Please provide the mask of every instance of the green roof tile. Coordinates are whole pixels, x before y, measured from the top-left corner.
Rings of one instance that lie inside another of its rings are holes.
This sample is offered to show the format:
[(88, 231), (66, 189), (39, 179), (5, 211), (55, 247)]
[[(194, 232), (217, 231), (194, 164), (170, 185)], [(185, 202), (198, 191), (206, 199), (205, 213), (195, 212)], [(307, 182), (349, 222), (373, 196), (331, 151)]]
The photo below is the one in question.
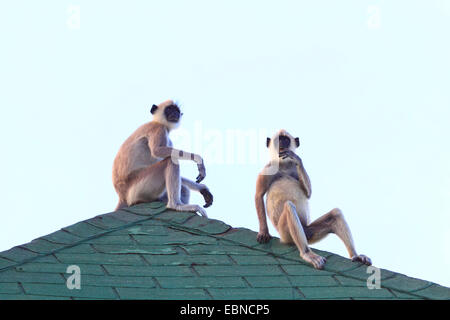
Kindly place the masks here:
[[(349, 277), (354, 278), (360, 279), (366, 281), (369, 275), (370, 275), (367, 271), (367, 266), (359, 264), (356, 268), (341, 272), (344, 274)], [(391, 278), (396, 275), (394, 272), (388, 270), (382, 269), (380, 269), (380, 274), (381, 280), (385, 280)]]
[(263, 288), (230, 288), (222, 288), (220, 289), (216, 288), (212, 288), (207, 290), (214, 299), (223, 300), (230, 299), (230, 297), (237, 300), (246, 300), (269, 299), (273, 299), (277, 300), (286, 299), (302, 299), (301, 295), (296, 288), (269, 288), (271, 289)]
[(281, 269), (276, 265), (250, 265), (248, 266), (235, 265), (231, 266), (194, 266), (194, 268), (200, 276), (214, 276), (218, 277), (225, 276), (263, 276), (280, 275), (284, 275)]
[(151, 203), (145, 203), (136, 205), (122, 210), (125, 211), (146, 217), (154, 217), (163, 212), (167, 210), (166, 209), (164, 203), (160, 202), (155, 202)]
[(220, 234), (230, 230), (231, 227), (221, 221), (198, 216), (194, 216), (182, 225), (182, 226), (192, 229), (205, 233), (213, 235), (216, 234)]
[(65, 246), (64, 244), (56, 244), (46, 240), (39, 238), (41, 239), (36, 239), (28, 243), (21, 246), (22, 247), (34, 252), (44, 254), (49, 253), (55, 250), (62, 248), (66, 247)]
[(55, 254), (55, 255), (59, 261), (65, 264), (86, 264), (105, 265), (109, 264), (126, 265), (144, 265), (144, 263), (140, 257), (136, 254), (106, 254), (102, 253), (92, 254), (82, 254), (66, 253), (60, 252)]
[(293, 286), (298, 287), (334, 287), (340, 284), (331, 276), (324, 276), (320, 275), (322, 276), (312, 276), (308, 277), (302, 276), (293, 276), (289, 277), (289, 279)]
[(245, 247), (236, 245), (224, 245), (220, 244), (216, 245), (207, 245), (200, 244), (196, 245), (183, 245), (179, 247), (183, 248), (187, 252), (192, 255), (198, 255), (196, 254), (207, 255), (207, 254), (214, 255), (228, 254), (235, 255), (264, 255), (265, 253), (260, 251), (254, 250), (250, 248)]
[(27, 272), (20, 272), (13, 269), (11, 270), (7, 270), (0, 273), (0, 285), (5, 282), (26, 283), (49, 283), (60, 284), (63, 279), (61, 274), (55, 273), (40, 273), (36, 274)]
[(135, 244), (129, 245), (125, 245), (113, 244), (109, 245), (105, 244), (97, 244), (93, 246), (97, 252), (109, 254), (153, 254), (158, 255), (177, 254), (175, 247), (163, 246), (152, 246)]
[(357, 263), (355, 263), (349, 264), (349, 259), (347, 259), (337, 255), (333, 255), (328, 257), (325, 265), (323, 270), (330, 271), (337, 271), (342, 272), (354, 270), (361, 266), (361, 264)]
[(16, 264), (15, 262), (8, 259), (7, 259), (0, 257), (0, 269), (6, 268), (11, 266), (12, 265)]
[(176, 278), (170, 277), (156, 277), (156, 279), (162, 288), (234, 288), (239, 287), (243, 288), (247, 286), (243, 279), (239, 277), (198, 277), (193, 276), (189, 277), (180, 277)]
[(307, 287), (305, 286), (300, 288), (301, 292), (304, 294), (307, 299), (320, 299), (324, 298), (333, 299), (348, 298), (346, 297), (357, 298), (365, 298), (369, 299), (373, 298), (384, 299), (391, 299), (395, 297), (387, 290), (383, 288), (379, 289), (373, 289), (371, 290), (366, 287), (343, 287), (339, 286), (331, 287), (320, 287), (322, 286), (312, 287), (311, 286)]
[[(66, 273), (67, 268), (72, 264), (66, 264), (57, 262), (59, 263), (24, 263), (14, 269), (21, 272), (34, 273), (53, 273), (62, 274)], [(105, 273), (100, 265), (78, 264), (83, 274), (105, 275)]]
[(357, 279), (346, 277), (347, 276), (334, 275), (333, 278), (340, 284), (345, 287), (352, 287), (356, 286), (363, 287), (367, 287), (367, 279), (361, 280), (363, 279)]
[(99, 228), (85, 222), (81, 222), (76, 224), (66, 227), (61, 230), (63, 230), (77, 236), (82, 238), (86, 238), (94, 236), (100, 234), (104, 232), (104, 229)]
[(185, 254), (178, 254), (174, 255), (142, 255), (147, 262), (151, 265), (207, 265), (232, 265), (233, 263), (229, 257), (225, 255), (195, 255), (193, 256)]
[(106, 215), (100, 215), (85, 221), (87, 223), (93, 226), (104, 230), (108, 230), (120, 227), (124, 225), (124, 221), (121, 220), (105, 214)]
[(397, 298), (395, 299), (408, 300), (413, 300), (422, 299), (424, 298), (416, 295), (415, 295), (402, 292), (390, 289), (390, 292)]
[(59, 296), (66, 297), (81, 297), (90, 298), (111, 299), (115, 299), (116, 296), (112, 288), (108, 287), (100, 287), (94, 286), (82, 285), (80, 290), (75, 289), (69, 290), (64, 281), (62, 284), (47, 284), (27, 283), (23, 284), (24, 289), (26, 294)]
[(384, 280), (383, 281), (383, 286), (385, 286), (389, 288), (394, 288), (398, 290), (407, 291), (405, 292), (410, 292), (426, 288), (430, 286), (431, 284), (430, 282), (412, 278), (402, 275), (398, 274), (400, 275), (395, 275), (394, 277)]
[(140, 235), (133, 235), (133, 239), (139, 244), (162, 245), (162, 246), (178, 244), (183, 245), (206, 244), (206, 245), (213, 244), (217, 244), (218, 240), (214, 238), (207, 236), (194, 235), (184, 232), (172, 232), (165, 236)]
[(65, 248), (63, 252), (65, 253), (63, 254), (79, 254), (94, 253), (98, 252), (94, 249), (94, 246), (88, 243), (82, 243), (77, 245)]
[(82, 238), (74, 235), (68, 232), (61, 230), (60, 230), (40, 238), (46, 240), (52, 243), (59, 244), (65, 244), (63, 245), (73, 244), (78, 242), (82, 240)]
[(131, 236), (129, 235), (124, 234), (120, 235), (110, 233), (99, 237), (90, 239), (85, 241), (86, 243), (95, 244), (107, 244), (112, 245), (116, 244), (121, 245), (131, 245), (135, 244), (135, 242)]
[[(134, 235), (153, 236), (151, 237), (160, 236), (166, 236), (167, 234), (167, 226), (163, 224), (161, 225), (142, 225), (146, 222), (142, 222), (142, 224), (131, 226), (129, 228), (113, 232), (111, 235), (120, 235), (125, 234), (130, 235)], [(154, 222), (156, 221), (152, 220), (148, 222)]]
[(230, 258), (234, 261), (239, 265), (263, 265), (261, 264), (270, 265), (279, 265), (280, 263), (281, 262), (271, 255), (267, 254), (256, 255), (239, 255), (229, 254)]
[(208, 295), (204, 289), (193, 288), (191, 289), (168, 289), (152, 288), (148, 289), (136, 288), (117, 288), (117, 291), (121, 299), (130, 299), (137, 300), (142, 299), (149, 300), (147, 299), (156, 300), (203, 300), (210, 299)]
[(298, 251), (295, 245), (289, 244), (285, 244), (281, 243), (279, 239), (275, 238), (272, 238), (268, 243), (264, 244), (259, 244), (255, 246), (253, 246), (253, 248), (261, 250), (265, 252), (269, 252), (274, 253), (278, 255), (283, 255), (294, 254), (295, 258), (296, 259), (300, 259)]
[(15, 247), (8, 250), (0, 253), (0, 257), (8, 259), (16, 262), (33, 258), (38, 256), (38, 254), (32, 251), (19, 247)]
[(108, 216), (122, 221), (127, 223), (131, 223), (139, 221), (141, 221), (146, 218), (141, 216), (143, 215), (138, 215), (134, 213), (126, 211), (120, 210), (108, 214)]
[(110, 275), (126, 276), (130, 275), (146, 277), (157, 276), (168, 276), (172, 277), (189, 276), (193, 276), (194, 274), (190, 268), (186, 266), (134, 266), (112, 265), (105, 265), (104, 267)]
[(288, 265), (283, 265), (282, 268), (288, 275), (297, 276), (311, 276), (328, 275), (332, 275), (333, 273), (329, 271), (321, 270), (317, 270), (305, 264), (290, 264)]
[[(142, 288), (155, 288), (157, 285), (153, 278), (149, 277), (127, 276), (122, 276), (100, 275), (83, 275), (82, 281), (83, 285), (98, 287), (119, 287)], [(65, 275), (66, 279), (71, 275)]]
[(0, 294), (0, 300), (71, 300), (71, 297), (53, 296), (34, 295), (24, 294)]
[(170, 210), (168, 210), (158, 215), (156, 219), (159, 220), (176, 224), (182, 224), (186, 222), (188, 220), (192, 218), (198, 216), (194, 213), (188, 212), (178, 212)]
[(21, 293), (21, 290), (18, 283), (16, 282), (4, 282), (0, 283), (0, 294), (16, 294)]
[[(221, 221), (205, 218), (192, 213), (167, 210), (161, 201), (139, 205), (102, 215), (80, 222), (22, 245), (0, 253), (0, 300), (15, 299), (229, 299), (450, 299), (450, 289), (430, 282), (412, 278), (381, 268), (381, 288), (370, 290), (367, 286), (368, 272), (365, 266), (329, 252), (313, 249), (319, 254), (328, 258), (324, 270), (317, 270), (301, 259), (295, 245), (287, 245), (274, 238), (268, 244), (259, 244), (256, 240), (256, 232), (243, 228), (234, 228)], [(72, 265), (80, 266), (81, 290), (67, 288), (66, 282), (72, 274), (67, 273), (67, 268)]]
[[(43, 255), (40, 255), (36, 257), (31, 259), (30, 262), (48, 263), (58, 263), (58, 262), (55, 256), (51, 254), (47, 254)], [(25, 262), (23, 261), (16, 263), (16, 265), (21, 265)]]
[(283, 275), (279, 276), (246, 276), (245, 278), (251, 286), (251, 287), (258, 288), (270, 288), (285, 287), (289, 287), (289, 288), (293, 287), (288, 277), (287, 277)]
[(414, 292), (414, 294), (420, 296), (431, 299), (445, 299), (449, 300), (450, 298), (450, 292), (449, 288), (441, 286), (436, 284), (433, 284), (427, 288), (417, 291)]
[(254, 234), (251, 230), (243, 228), (235, 228), (237, 229), (232, 229), (228, 232), (222, 235), (221, 237), (228, 240), (241, 244), (248, 246), (254, 247), (259, 245)]

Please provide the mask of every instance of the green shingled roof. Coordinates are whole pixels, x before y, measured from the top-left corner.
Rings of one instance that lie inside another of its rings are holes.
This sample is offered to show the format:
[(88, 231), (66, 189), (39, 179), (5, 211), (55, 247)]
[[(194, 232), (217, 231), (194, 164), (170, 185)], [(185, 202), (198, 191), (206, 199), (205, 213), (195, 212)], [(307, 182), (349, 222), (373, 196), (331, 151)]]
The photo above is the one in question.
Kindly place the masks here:
[[(386, 270), (381, 269), (381, 289), (368, 289), (366, 284), (368, 276), (367, 267), (332, 253), (314, 250), (328, 258), (324, 270), (316, 270), (300, 259), (296, 247), (282, 244), (276, 237), (267, 244), (257, 244), (255, 232), (242, 228), (233, 228), (220, 221), (201, 217), (195, 214), (167, 210), (162, 203), (156, 202), (136, 206), (99, 216), (73, 225), (25, 244), (0, 253), (0, 299), (209, 299), (450, 299), (450, 289), (430, 282), (416, 279)], [(69, 265), (78, 265), (81, 271), (81, 289), (68, 289), (65, 282), (71, 274), (66, 272)]]

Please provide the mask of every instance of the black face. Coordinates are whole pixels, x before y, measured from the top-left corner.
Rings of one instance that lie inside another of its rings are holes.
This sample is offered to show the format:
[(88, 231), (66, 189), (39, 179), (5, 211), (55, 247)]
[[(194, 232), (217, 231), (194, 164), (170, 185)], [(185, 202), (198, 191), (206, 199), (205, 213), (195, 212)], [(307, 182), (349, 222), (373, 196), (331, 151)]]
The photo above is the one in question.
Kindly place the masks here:
[(291, 139), (287, 136), (281, 135), (279, 137), (279, 148), (280, 152), (282, 150), (289, 149), (291, 143)]
[[(282, 151), (283, 151), (290, 148), (291, 142), (291, 141), (290, 137), (284, 135), (280, 135), (278, 138), (279, 142), (279, 150)], [(295, 141), (295, 146), (298, 148), (300, 145), (300, 141), (298, 137), (294, 139)], [(267, 138), (266, 142), (266, 146), (269, 148), (271, 142), (271, 138)]]
[(176, 123), (177, 122), (178, 122), (181, 116), (182, 115), (178, 106), (174, 105), (170, 105), (165, 108), (164, 113), (167, 120), (167, 121)]

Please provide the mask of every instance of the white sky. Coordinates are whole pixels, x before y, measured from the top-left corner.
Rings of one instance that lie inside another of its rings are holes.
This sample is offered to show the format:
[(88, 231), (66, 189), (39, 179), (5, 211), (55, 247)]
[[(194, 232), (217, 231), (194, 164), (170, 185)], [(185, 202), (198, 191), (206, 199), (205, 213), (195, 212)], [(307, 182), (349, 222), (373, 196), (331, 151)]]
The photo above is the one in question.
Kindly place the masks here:
[[(302, 142), (299, 153), (312, 180), (311, 217), (315, 219), (335, 207), (341, 208), (352, 230), (358, 251), (371, 257), (375, 266), (450, 286), (450, 41), (450, 1), (360, 1), (76, 1), (5, 1), (0, 4), (0, 142), (2, 148), (0, 190), (0, 252), (69, 225), (113, 210), (118, 200), (111, 182), (112, 161), (120, 145), (139, 125), (150, 120), (150, 106), (172, 97), (182, 104), (184, 115), (182, 126), (173, 139), (181, 149), (203, 154), (208, 175), (205, 181), (215, 196), (215, 203), (208, 211), (209, 216), (235, 226), (258, 230), (254, 201), (255, 179), (264, 161), (254, 161), (254, 154), (265, 153), (265, 137), (284, 127)], [(347, 256), (344, 246), (333, 234), (315, 247)], [(183, 163), (183, 175), (192, 179), (197, 175), (195, 164)], [(252, 153), (242, 154), (234, 133)], [(193, 195), (192, 202), (204, 203), (200, 196)]]

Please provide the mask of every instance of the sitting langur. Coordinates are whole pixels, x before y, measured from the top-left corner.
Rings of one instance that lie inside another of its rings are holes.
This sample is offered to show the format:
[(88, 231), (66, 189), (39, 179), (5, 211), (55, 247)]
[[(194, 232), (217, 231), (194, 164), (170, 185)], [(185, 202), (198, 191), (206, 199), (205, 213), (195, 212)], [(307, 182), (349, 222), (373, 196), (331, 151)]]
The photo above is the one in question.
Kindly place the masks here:
[(366, 256), (357, 254), (353, 241), (351, 233), (340, 209), (334, 209), (312, 223), (310, 222), (308, 200), (311, 196), (311, 184), (300, 157), (294, 151), (300, 144), (299, 139), (292, 136), (284, 130), (280, 130), (272, 139), (267, 138), (267, 146), (270, 152), (271, 158), (269, 163), (258, 176), (256, 190), (255, 201), (259, 222), (260, 229), (257, 238), (258, 242), (265, 243), (270, 240), (266, 218), (266, 211), (263, 196), (267, 194), (266, 200), (267, 214), (278, 232), (283, 243), (295, 243), (299, 250), (301, 258), (310, 263), (317, 269), (322, 269), (327, 259), (316, 254), (307, 245), (323, 239), (328, 233), (335, 233), (344, 243), (352, 261), (357, 261), (370, 266), (372, 261)]
[[(205, 210), (199, 206), (189, 204), (190, 190), (200, 192), (206, 201), (205, 208), (209, 207), (213, 201), (213, 196), (205, 185), (200, 183), (206, 176), (203, 160), (199, 155), (178, 150), (172, 147), (172, 143), (169, 137), (170, 131), (178, 126), (182, 115), (178, 106), (173, 101), (169, 100), (157, 105), (153, 105), (151, 109), (153, 120), (139, 127), (122, 145), (114, 161), (113, 170), (113, 182), (115, 189), (119, 196), (119, 201), (116, 210), (143, 202), (162, 201), (167, 202), (167, 208), (179, 211), (197, 212), (203, 216), (207, 216)], [(180, 176), (179, 160), (192, 160), (197, 164), (199, 172), (196, 183)]]

